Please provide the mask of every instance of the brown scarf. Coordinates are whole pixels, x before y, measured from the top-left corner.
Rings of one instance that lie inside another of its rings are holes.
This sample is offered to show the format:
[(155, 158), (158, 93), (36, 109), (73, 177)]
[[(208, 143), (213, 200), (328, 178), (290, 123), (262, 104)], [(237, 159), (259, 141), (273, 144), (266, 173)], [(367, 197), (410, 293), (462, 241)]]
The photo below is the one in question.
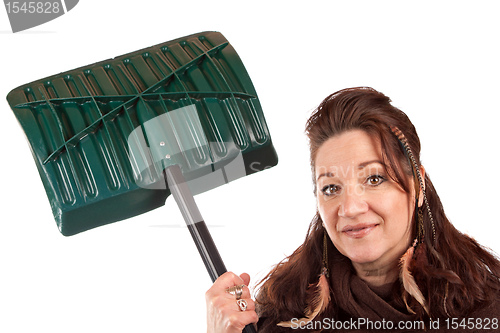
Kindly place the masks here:
[(407, 313), (406, 309), (401, 309), (395, 308), (391, 302), (386, 300), (384, 296), (377, 293), (364, 282), (361, 278), (356, 275), (352, 266), (351, 262), (340, 254), (336, 254), (335, 263), (331, 269), (331, 290), (333, 295), (334, 301), (339, 309), (347, 315), (354, 318), (362, 318), (372, 321), (391, 321), (395, 323), (401, 321), (409, 321), (414, 319), (413, 315)]

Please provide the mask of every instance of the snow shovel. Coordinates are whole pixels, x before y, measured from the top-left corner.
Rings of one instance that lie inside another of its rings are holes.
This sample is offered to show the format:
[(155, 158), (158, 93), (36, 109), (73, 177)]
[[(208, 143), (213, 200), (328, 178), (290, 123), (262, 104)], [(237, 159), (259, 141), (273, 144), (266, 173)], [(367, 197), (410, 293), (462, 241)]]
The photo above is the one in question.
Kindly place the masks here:
[[(61, 233), (68, 236), (143, 213), (162, 206), (170, 193), (174, 196), (212, 280), (224, 273), (226, 269), (193, 198), (193, 194), (197, 194), (241, 177), (275, 166), (278, 161), (255, 89), (238, 55), (222, 34), (215, 32), (203, 32), (161, 44), (36, 81), (17, 88), (10, 92), (7, 99), (26, 135), (50, 203), (55, 221)], [(248, 325), (243, 332), (254, 332), (253, 326)]]

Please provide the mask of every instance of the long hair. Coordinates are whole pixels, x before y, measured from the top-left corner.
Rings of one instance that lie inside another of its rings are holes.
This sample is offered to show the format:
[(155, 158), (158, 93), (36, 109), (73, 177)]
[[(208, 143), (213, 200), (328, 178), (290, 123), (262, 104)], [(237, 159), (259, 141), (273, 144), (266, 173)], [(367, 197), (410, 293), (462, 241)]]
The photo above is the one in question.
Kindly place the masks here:
[[(423, 214), (423, 240), (416, 250), (410, 269), (418, 286), (426, 300), (426, 309), (412, 297), (408, 301), (408, 305), (416, 314), (417, 318), (423, 319), (430, 314), (433, 318), (462, 317), (475, 310), (496, 300), (500, 286), (500, 263), (497, 257), (480, 245), (473, 239), (454, 228), (446, 216), (442, 204), (427, 171), (425, 177), (425, 193), (431, 214)], [(305, 126), (310, 146), (310, 160), (314, 179), (315, 161), (318, 150), (325, 141), (334, 136), (349, 130), (359, 129), (378, 139), (381, 145), (384, 163), (388, 169), (388, 174), (410, 195), (411, 182), (416, 180), (412, 173), (412, 165), (401, 142), (391, 129), (396, 128), (402, 132), (419, 168), (420, 166), (420, 141), (415, 128), (407, 116), (399, 109), (391, 105), (391, 100), (382, 93), (367, 87), (360, 87), (341, 90), (327, 97), (315, 110)], [(310, 225), (304, 243), (291, 255), (278, 264), (261, 282), (256, 299), (259, 315), (268, 318), (273, 322), (302, 315), (308, 298), (308, 286), (316, 282), (321, 267), (323, 246), (322, 242), (323, 230), (321, 219), (317, 213)], [(404, 308), (404, 288), (396, 281), (400, 288), (395, 288), (395, 300)], [(417, 228), (415, 218), (413, 222), (413, 237), (417, 236)], [(335, 312), (335, 299), (336, 295), (332, 295), (332, 311)], [(329, 251), (337, 251), (330, 241)], [(330, 261), (329, 265), (336, 265)]]

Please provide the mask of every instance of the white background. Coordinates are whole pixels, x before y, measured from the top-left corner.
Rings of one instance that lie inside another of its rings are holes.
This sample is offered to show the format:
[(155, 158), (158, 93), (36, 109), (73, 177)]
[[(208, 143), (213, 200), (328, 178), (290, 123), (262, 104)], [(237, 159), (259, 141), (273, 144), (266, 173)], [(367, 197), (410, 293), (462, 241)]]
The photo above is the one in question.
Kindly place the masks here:
[[(327, 95), (342, 88), (363, 85), (371, 86), (387, 94), (414, 121), (422, 142), (422, 159), (442, 199), (448, 216), (459, 229), (475, 237), (480, 242), (500, 253), (498, 238), (500, 173), (497, 155), (499, 151), (500, 27), (495, 1), (309, 1), (305, 2), (253, 1), (240, 5), (235, 1), (159, 1), (145, 0), (136, 2), (81, 0), (74, 9), (58, 19), (24, 32), (12, 35), (5, 11), (0, 9), (0, 97), (20, 85), (48, 76), (201, 31), (214, 30), (222, 32), (240, 55), (258, 92), (280, 161), (277, 167), (239, 180), (198, 196), (197, 201), (228, 268), (238, 273), (249, 272), (254, 282), (302, 242), (315, 209), (309, 172), (307, 143), (303, 130), (305, 121), (313, 108)], [(2, 220), (0, 224), (0, 332), (104, 333), (119, 332), (205, 332), (205, 292), (212, 284), (172, 197), (167, 200), (166, 206), (141, 216), (66, 238), (58, 232), (40, 179), (22, 130), (5, 100), (0, 103), (1, 131)]]

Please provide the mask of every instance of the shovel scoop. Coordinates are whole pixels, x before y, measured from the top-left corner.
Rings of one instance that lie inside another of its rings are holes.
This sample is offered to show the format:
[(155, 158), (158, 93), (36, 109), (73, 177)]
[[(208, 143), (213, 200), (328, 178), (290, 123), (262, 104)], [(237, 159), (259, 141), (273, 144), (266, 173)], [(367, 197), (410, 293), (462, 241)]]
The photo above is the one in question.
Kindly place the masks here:
[[(58, 228), (63, 235), (69, 236), (138, 215), (162, 206), (171, 194), (175, 198), (212, 280), (226, 271), (225, 267), (193, 198), (197, 194), (250, 174), (275, 166), (278, 161), (258, 97), (249, 76), (238, 55), (222, 34), (215, 32), (203, 32), (55, 75), (18, 87), (8, 94), (7, 99), (27, 138)], [(253, 327), (247, 326), (244, 332), (253, 332)]]

